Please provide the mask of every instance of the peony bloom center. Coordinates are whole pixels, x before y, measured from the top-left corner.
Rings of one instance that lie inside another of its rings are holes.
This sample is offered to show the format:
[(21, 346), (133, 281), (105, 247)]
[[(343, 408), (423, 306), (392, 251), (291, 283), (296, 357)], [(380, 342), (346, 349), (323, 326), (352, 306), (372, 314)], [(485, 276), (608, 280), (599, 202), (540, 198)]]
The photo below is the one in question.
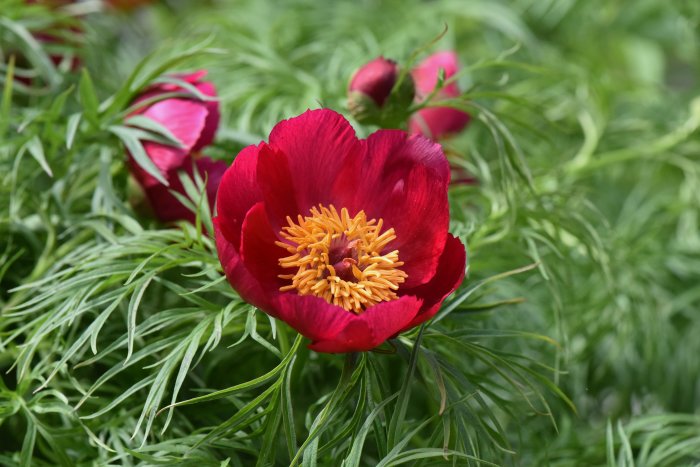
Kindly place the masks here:
[(354, 217), (350, 217), (348, 210), (343, 207), (339, 213), (333, 205), (326, 207), (320, 205), (311, 209), (309, 216), (303, 217), (299, 215), (296, 222), (287, 216), (288, 226), (282, 228), (280, 235), (285, 241), (275, 242), (281, 247), (286, 249), (290, 255), (279, 259), (279, 265), (283, 268), (297, 269), (295, 273), (280, 275), (282, 279), (291, 280), (291, 284), (280, 287), (281, 291), (295, 290), (301, 295), (311, 295), (321, 297), (329, 303), (359, 314), (368, 307), (383, 301), (397, 300), (396, 292), (408, 275), (399, 268), (405, 264), (399, 260), (399, 250), (383, 253), (387, 245), (396, 238), (395, 231), (391, 228), (382, 232), (383, 220), (367, 219), (365, 212), (361, 210)]

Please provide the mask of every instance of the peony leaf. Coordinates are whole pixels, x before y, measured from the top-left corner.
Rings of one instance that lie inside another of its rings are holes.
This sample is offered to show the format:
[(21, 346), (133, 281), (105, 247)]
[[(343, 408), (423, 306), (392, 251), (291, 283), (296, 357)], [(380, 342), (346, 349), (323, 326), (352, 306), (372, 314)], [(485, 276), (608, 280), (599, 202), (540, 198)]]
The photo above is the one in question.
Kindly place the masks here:
[(44, 152), (43, 146), (39, 137), (35, 135), (25, 144), (24, 148), (26, 148), (32, 156), (39, 164), (44, 171), (51, 177), (53, 177), (53, 173), (47, 162)]

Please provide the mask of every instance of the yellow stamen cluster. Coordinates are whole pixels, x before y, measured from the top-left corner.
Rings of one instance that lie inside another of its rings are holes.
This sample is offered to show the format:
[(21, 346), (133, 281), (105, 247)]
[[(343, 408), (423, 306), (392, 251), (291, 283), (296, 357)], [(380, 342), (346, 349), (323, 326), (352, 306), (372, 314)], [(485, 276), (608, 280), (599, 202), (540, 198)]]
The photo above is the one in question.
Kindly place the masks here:
[(326, 207), (320, 205), (311, 209), (310, 215), (305, 217), (299, 215), (296, 222), (287, 216), (288, 225), (279, 233), (285, 241), (275, 242), (291, 254), (278, 260), (281, 267), (298, 269), (294, 274), (279, 275), (283, 279), (291, 280), (292, 284), (281, 287), (281, 291), (297, 290), (300, 295), (312, 295), (320, 297), (333, 304), (358, 314), (363, 312), (367, 307), (381, 302), (397, 299), (396, 292), (408, 275), (399, 268), (405, 264), (398, 259), (398, 249), (382, 255), (383, 250), (396, 236), (393, 227), (381, 233), (383, 220), (367, 220), (365, 211), (359, 211), (354, 217), (350, 217), (348, 210), (343, 207), (339, 213), (333, 205)]

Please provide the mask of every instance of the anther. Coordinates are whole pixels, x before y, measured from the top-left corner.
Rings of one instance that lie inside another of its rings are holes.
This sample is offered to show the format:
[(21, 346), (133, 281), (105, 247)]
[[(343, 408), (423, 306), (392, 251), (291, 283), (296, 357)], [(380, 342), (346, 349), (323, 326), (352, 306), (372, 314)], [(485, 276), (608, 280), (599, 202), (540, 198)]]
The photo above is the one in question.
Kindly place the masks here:
[(291, 284), (280, 287), (281, 292), (296, 290), (300, 295), (314, 295), (352, 312), (361, 313), (369, 306), (385, 301), (397, 299), (397, 291), (408, 275), (399, 268), (405, 264), (399, 260), (399, 250), (382, 253), (383, 248), (397, 238), (393, 227), (382, 232), (383, 220), (368, 219), (362, 210), (352, 217), (346, 207), (338, 211), (332, 204), (328, 207), (320, 205), (310, 210), (310, 215), (305, 217), (298, 215), (296, 224), (291, 217), (287, 217), (288, 226), (282, 228), (280, 235), (284, 240), (275, 243), (290, 253), (290, 256), (278, 259), (282, 268), (296, 268), (296, 273), (279, 275), (282, 279), (291, 280)]

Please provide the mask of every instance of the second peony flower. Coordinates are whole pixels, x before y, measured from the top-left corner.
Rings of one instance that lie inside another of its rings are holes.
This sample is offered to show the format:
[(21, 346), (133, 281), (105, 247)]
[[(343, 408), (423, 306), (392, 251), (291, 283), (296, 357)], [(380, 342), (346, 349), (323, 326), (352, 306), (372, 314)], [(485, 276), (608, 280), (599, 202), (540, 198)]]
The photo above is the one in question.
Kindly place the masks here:
[(201, 151), (212, 143), (219, 123), (220, 113), (214, 85), (210, 82), (203, 80), (207, 73), (204, 69), (193, 73), (172, 75), (171, 77), (182, 81), (211, 99), (206, 101), (199, 98), (183, 87), (169, 82), (163, 82), (152, 85), (136, 98), (132, 106), (137, 109), (128, 116), (142, 115), (165, 127), (181, 143), (180, 147), (165, 144), (153, 141), (145, 141), (143, 145), (147, 155), (168, 182), (169, 186), (164, 185), (139, 165), (133, 157), (129, 157), (130, 170), (143, 190), (153, 212), (160, 221), (165, 222), (184, 220), (195, 223), (195, 213), (186, 207), (174, 196), (173, 191), (185, 196), (185, 190), (179, 177), (178, 172), (185, 171), (191, 179), (195, 170), (206, 182), (206, 194), (211, 208), (214, 203), (219, 182), (227, 166), (225, 162), (211, 159), (201, 155)]
[(371, 350), (388, 339), (433, 317), (446, 297), (457, 288), (465, 276), (466, 250), (460, 241), (448, 233), (449, 211), (448, 199), (449, 167), (440, 145), (419, 135), (410, 136), (401, 130), (380, 130), (361, 141), (343, 115), (322, 108), (276, 124), (267, 141), (242, 150), (223, 176), (217, 196), (216, 239), (219, 258), (230, 283), (246, 301), (286, 323), (311, 340), (310, 348), (319, 352), (346, 352)]

